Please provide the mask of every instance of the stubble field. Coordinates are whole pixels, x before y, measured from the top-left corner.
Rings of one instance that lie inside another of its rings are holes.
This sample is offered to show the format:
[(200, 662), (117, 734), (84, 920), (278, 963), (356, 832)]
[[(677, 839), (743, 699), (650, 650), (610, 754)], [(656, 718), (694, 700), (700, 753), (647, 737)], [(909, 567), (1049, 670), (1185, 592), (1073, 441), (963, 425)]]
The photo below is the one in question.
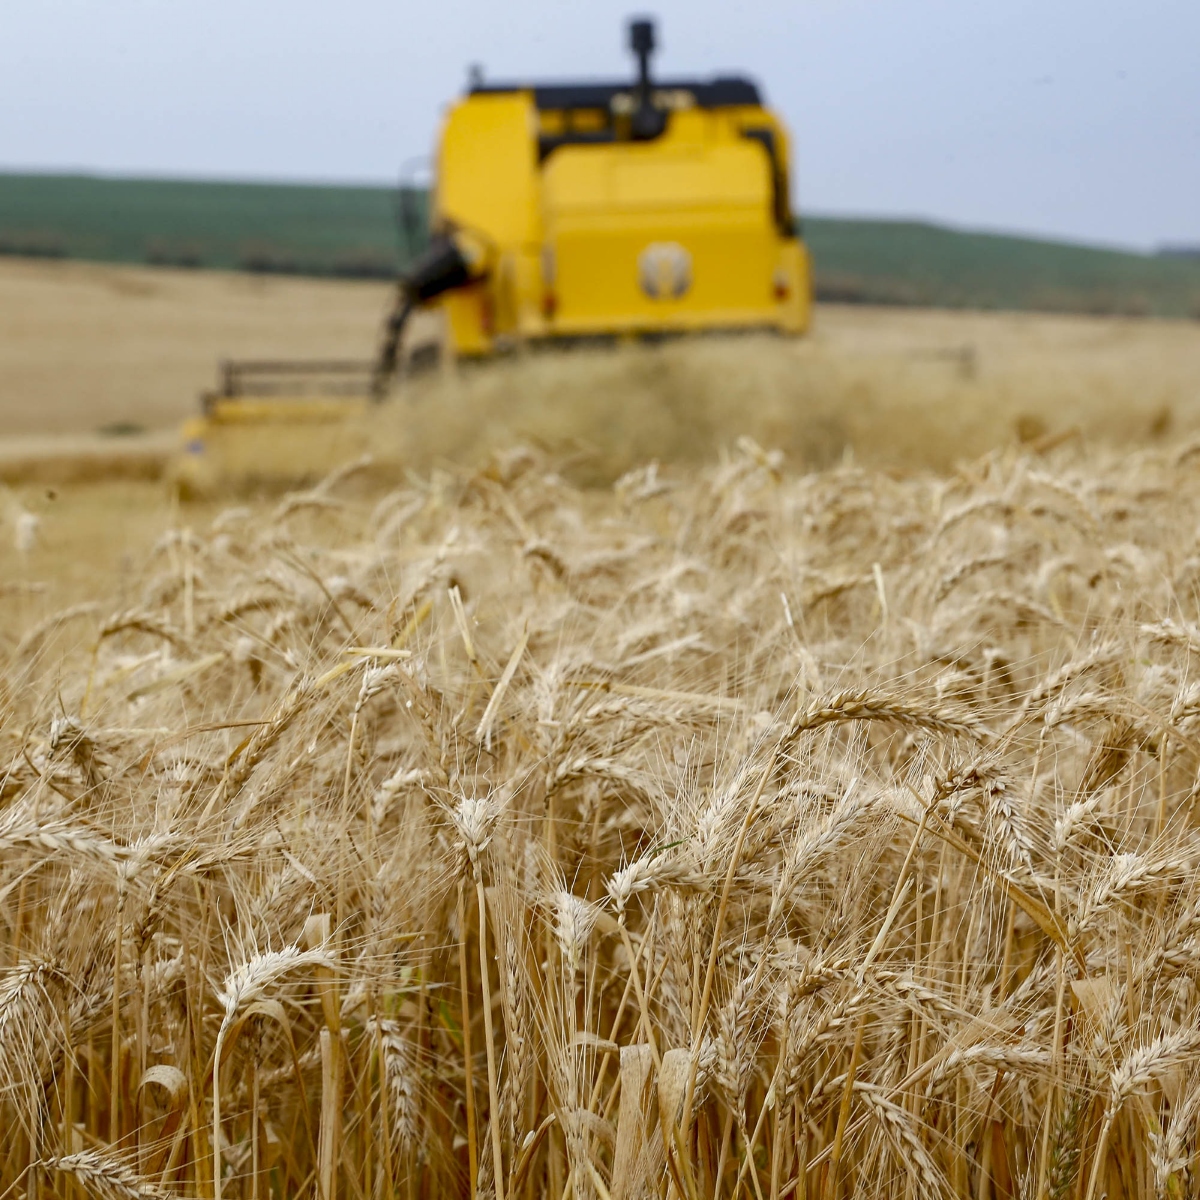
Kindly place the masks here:
[[(510, 424), (460, 432), (458, 465), (437, 432), (406, 435), (429, 455), (382, 493), (351, 471), (287, 496), (171, 509), (148, 484), (14, 485), (6, 576), (0, 807), (0, 1120), (10, 1132), (0, 1186), (71, 1197), (552, 1197), (1179, 1196), (1193, 1194), (1200, 1079), (1197, 835), (1200, 498), (1185, 327), (1050, 325), (965, 317), (949, 339), (941, 316), (834, 313), (793, 363), (821, 360), (842, 431), (819, 451), (726, 415), (719, 458), (697, 439), (623, 473), (630, 442), (520, 426), (563, 392), (622, 405), (621, 381), (656, 382), (676, 412), (745, 414), (746, 396), (794, 386), (796, 376), (754, 341), (640, 351), (613, 359), (538, 360), (421, 386), (413, 411), (440, 395), (471, 412), (493, 394)], [(973, 388), (999, 399), (1008, 403), (921, 440), (912, 427), (922, 388), (948, 422)], [(867, 377), (874, 424), (841, 384)], [(928, 356), (971, 333), (976, 358)]]

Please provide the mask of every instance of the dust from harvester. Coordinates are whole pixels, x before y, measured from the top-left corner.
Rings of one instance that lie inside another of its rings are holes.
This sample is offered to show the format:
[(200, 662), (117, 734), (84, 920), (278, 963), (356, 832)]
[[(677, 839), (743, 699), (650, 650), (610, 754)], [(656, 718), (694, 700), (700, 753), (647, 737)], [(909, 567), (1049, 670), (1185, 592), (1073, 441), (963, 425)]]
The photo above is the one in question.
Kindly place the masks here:
[(267, 505), (160, 515), (166, 535), (129, 548), (121, 585), (64, 610), (31, 591), (27, 624), (4, 642), (0, 885), (5, 926), (0, 984), (0, 1191), (23, 1185), (112, 1197), (495, 1196), (899, 1196), (1184, 1195), (1200, 1111), (1196, 798), (1200, 480), (1195, 443), (1119, 457), (1064, 447), (1043, 458), (999, 451), (950, 473), (898, 477), (849, 462), (803, 476), (746, 440), (714, 467), (638, 469), (609, 490), (578, 491), (531, 449), (495, 455), (485, 470), (440, 469), (381, 498), (344, 476)]
[(812, 337), (797, 341), (758, 335), (538, 355), (411, 383), (393, 408), (382, 413), (383, 441), (400, 460), (424, 467), (435, 461), (478, 463), (495, 447), (528, 440), (571, 460), (573, 479), (606, 483), (645, 461), (705, 463), (740, 434), (783, 452), (793, 468), (825, 467), (849, 454), (870, 465), (905, 470), (948, 470), (958, 461), (1021, 442), (1039, 444), (1077, 432), (1092, 441), (1123, 445), (1152, 443), (1167, 434), (1200, 430), (1200, 341), (1193, 326), (1014, 315), (913, 313), (823, 308)]

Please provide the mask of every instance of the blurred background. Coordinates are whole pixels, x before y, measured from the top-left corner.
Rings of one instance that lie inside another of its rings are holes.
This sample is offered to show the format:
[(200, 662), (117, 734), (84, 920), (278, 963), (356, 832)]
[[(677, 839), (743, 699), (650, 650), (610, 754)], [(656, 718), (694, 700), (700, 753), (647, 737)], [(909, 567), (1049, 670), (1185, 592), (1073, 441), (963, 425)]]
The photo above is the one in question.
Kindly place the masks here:
[[(798, 191), (804, 210), (813, 214), (921, 219), (1140, 250), (1199, 242), (1195, 199), (1200, 191), (1200, 8), (1183, 0), (1023, 0), (967, 5), (946, 0), (764, 0), (735, 6), (708, 0), (657, 2), (662, 75), (746, 72), (757, 78), (792, 130), (799, 147)], [(623, 77), (630, 70), (622, 27), (631, 10), (625, 3), (451, 0), (433, 6), (357, 0), (332, 5), (314, 0), (215, 0), (166, 4), (152, 0), (14, 0), (6, 9), (0, 103), (10, 116), (0, 134), (0, 162), (8, 171), (99, 172), (133, 176), (390, 185), (408, 160), (431, 153), (439, 112), (464, 84), (471, 63), (493, 79)]]
[[(1081, 433), (1123, 442), (1187, 433), (1200, 423), (1200, 207), (1200, 8), (1183, 0), (1018, 0), (982, 6), (939, 0), (766, 0), (734, 6), (703, 0), (656, 3), (661, 76), (748, 74), (793, 135), (793, 199), (814, 264), (817, 313), (810, 336), (793, 343), (651, 348), (517, 364), (414, 381), (391, 433), (411, 464), (481, 455), (500, 442), (531, 437), (591, 465), (589, 477), (608, 478), (646, 457), (703, 457), (742, 431), (782, 447), (801, 465), (821, 465), (849, 453), (903, 468), (939, 467), (996, 445)], [(0, 474), (10, 481), (89, 474), (155, 476), (223, 357), (371, 357), (390, 303), (390, 280), (422, 250), (424, 234), (398, 220), (399, 188), (422, 214), (439, 121), (474, 69), (486, 80), (625, 78), (630, 72), (623, 3), (455, 0), (423, 7), (373, 0), (163, 4), (152, 0), (20, 0), (7, 6), (0, 68), (0, 339)]]

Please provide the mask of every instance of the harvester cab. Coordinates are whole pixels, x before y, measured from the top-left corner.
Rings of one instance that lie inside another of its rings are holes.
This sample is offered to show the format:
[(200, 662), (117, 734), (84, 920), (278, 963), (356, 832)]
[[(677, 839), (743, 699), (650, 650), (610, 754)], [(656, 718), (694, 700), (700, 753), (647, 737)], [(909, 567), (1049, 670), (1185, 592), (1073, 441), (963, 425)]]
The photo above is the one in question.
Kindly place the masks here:
[(637, 62), (633, 78), (614, 82), (490, 83), (474, 70), (467, 92), (449, 107), (441, 129), (433, 181), (427, 246), (400, 275), (377, 357), (373, 364), (230, 364), (204, 415), (189, 426), (176, 479), (205, 489), (235, 480), (267, 480), (266, 463), (295, 479), (320, 474), (356, 448), (363, 435), (334, 436), (329, 427), (385, 398), (404, 356), (404, 332), (418, 309), (440, 309), (443, 338), (439, 351), (458, 359), (483, 359), (524, 347), (723, 330), (765, 330), (800, 335), (811, 320), (810, 263), (791, 208), (789, 140), (785, 128), (748, 78), (658, 79), (651, 68), (656, 41), (653, 23), (637, 19), (629, 24), (629, 44)]
[(445, 313), (449, 351), (462, 358), (485, 357), (523, 345), (602, 337), (753, 328), (800, 334), (810, 322), (811, 272), (791, 206), (789, 142), (781, 120), (765, 106), (757, 85), (744, 77), (656, 80), (651, 72), (656, 30), (648, 19), (629, 24), (629, 43), (638, 64), (631, 82), (485, 83), (476, 72), (467, 92), (448, 111), (441, 130), (427, 251), (402, 276), (380, 356), (374, 391), (381, 396), (396, 365), (403, 328), (415, 308), (436, 303)]

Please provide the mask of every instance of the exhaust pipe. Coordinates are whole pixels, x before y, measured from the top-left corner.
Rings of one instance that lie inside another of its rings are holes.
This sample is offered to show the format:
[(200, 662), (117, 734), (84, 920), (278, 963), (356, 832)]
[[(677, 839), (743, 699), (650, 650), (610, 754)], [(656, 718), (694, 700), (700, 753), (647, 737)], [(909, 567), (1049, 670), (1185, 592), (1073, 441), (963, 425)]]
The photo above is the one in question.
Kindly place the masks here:
[(637, 78), (634, 91), (635, 103), (631, 119), (631, 135), (634, 140), (651, 140), (662, 135), (666, 127), (666, 115), (653, 104), (650, 59), (656, 47), (656, 32), (653, 20), (646, 18), (637, 18), (629, 23), (629, 45), (637, 60)]

